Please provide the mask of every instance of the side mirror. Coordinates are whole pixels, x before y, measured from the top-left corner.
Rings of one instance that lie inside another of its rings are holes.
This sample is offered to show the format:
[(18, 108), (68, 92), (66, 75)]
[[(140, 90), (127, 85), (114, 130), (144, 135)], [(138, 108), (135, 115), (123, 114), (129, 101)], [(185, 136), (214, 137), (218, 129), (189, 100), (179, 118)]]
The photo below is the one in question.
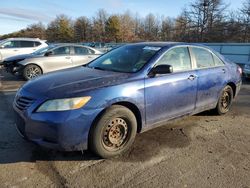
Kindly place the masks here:
[(3, 49), (5, 47), (1, 45), (0, 48), (1, 49)]
[(49, 56), (53, 54), (52, 51), (48, 51), (43, 55), (45, 56)]
[(153, 77), (158, 74), (168, 74), (173, 72), (173, 67), (170, 65), (166, 65), (162, 64), (164, 65), (159, 65), (151, 69), (150, 73), (149, 74), (150, 77)]

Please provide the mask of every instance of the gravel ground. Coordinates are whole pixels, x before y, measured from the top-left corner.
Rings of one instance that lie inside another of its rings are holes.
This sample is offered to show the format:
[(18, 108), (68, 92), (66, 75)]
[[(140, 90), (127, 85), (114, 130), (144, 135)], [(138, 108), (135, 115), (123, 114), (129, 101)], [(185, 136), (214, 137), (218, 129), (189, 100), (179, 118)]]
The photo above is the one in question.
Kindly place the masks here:
[(15, 129), (11, 107), (15, 91), (25, 82), (7, 74), (1, 70), (0, 96), (0, 187), (88, 187), (195, 187), (225, 187), (250, 188), (250, 83), (245, 82), (238, 97), (234, 103), (231, 111), (226, 116), (214, 116), (209, 113), (204, 113), (173, 122), (166, 125), (138, 135), (132, 148), (128, 153), (121, 157), (115, 159), (107, 160), (100, 159), (87, 151), (83, 153), (77, 152), (59, 152), (43, 149), (25, 141), (20, 138)]

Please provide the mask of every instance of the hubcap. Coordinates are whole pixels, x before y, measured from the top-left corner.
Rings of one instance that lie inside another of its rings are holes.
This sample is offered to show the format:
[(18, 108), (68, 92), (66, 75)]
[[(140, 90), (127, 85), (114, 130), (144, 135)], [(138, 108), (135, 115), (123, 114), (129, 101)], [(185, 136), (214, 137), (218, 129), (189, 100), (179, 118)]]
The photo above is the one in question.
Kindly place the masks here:
[(224, 109), (228, 109), (228, 108), (230, 104), (231, 98), (229, 93), (227, 92), (229, 91), (224, 91), (223, 95), (221, 99), (221, 104)]
[(105, 128), (103, 135), (103, 143), (106, 149), (109, 150), (117, 150), (124, 145), (128, 136), (128, 126), (125, 120), (121, 118), (113, 118)]
[(34, 78), (40, 75), (41, 73), (38, 67), (30, 67), (27, 71), (27, 77), (30, 79)]

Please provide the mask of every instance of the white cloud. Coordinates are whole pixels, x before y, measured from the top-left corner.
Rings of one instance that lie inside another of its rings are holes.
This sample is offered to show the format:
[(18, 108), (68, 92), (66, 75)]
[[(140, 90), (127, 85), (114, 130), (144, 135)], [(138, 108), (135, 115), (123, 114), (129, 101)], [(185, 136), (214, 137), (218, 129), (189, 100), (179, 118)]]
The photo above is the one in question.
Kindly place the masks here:
[(15, 19), (31, 21), (36, 21), (47, 22), (53, 19), (53, 18), (41, 12), (36, 11), (28, 9), (18, 8), (1, 8), (0, 11), (0, 15), (4, 16), (8, 16), (7, 20), (8, 19)]

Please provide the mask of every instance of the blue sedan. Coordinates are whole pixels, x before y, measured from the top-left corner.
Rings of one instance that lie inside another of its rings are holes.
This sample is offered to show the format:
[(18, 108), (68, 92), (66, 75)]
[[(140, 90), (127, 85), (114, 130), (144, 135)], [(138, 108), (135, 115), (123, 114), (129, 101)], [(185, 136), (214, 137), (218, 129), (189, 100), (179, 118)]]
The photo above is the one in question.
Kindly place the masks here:
[(16, 116), (16, 124), (18, 132), (26, 139), (44, 147), (67, 151), (80, 151), (89, 149), (103, 158), (107, 158), (122, 154), (130, 148), (137, 134), (160, 125), (164, 125), (167, 121), (208, 110), (212, 110), (221, 115), (228, 112), (240, 89), (242, 69), (207, 47), (194, 44), (157, 42), (158, 43), (141, 43), (125, 45), (106, 53), (90, 63), (84, 66), (48, 74), (34, 79), (28, 82), (17, 92), (13, 105)]

